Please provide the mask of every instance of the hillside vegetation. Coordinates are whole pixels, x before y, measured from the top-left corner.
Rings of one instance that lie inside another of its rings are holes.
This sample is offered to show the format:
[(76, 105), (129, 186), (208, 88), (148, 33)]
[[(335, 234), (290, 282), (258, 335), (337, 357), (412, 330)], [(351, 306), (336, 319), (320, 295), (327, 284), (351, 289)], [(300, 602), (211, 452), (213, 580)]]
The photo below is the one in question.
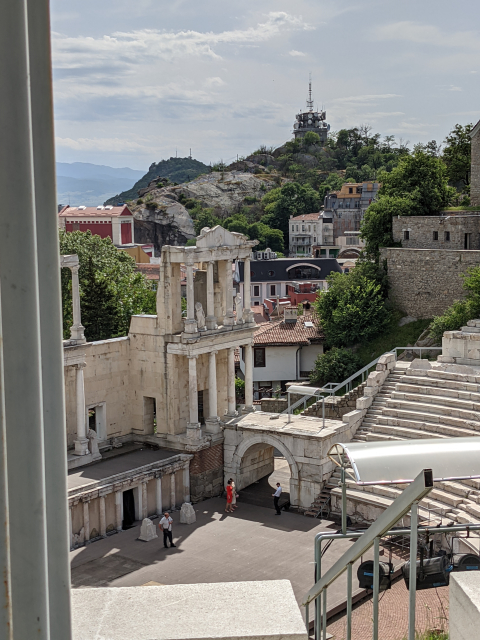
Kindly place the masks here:
[(197, 160), (188, 157), (182, 158), (172, 158), (151, 164), (148, 172), (134, 184), (132, 188), (117, 195), (107, 200), (104, 205), (110, 204), (114, 205), (118, 203), (136, 199), (138, 196), (138, 190), (147, 187), (151, 181), (158, 177), (167, 178), (172, 182), (179, 184), (192, 180), (202, 173), (207, 173), (210, 169), (207, 165)]

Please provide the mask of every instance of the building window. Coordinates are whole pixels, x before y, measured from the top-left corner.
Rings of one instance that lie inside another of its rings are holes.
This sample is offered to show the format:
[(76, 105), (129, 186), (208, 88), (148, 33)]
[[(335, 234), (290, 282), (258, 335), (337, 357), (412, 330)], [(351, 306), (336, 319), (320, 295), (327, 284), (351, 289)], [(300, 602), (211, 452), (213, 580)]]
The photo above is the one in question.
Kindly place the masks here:
[(255, 349), (254, 347), (254, 367), (265, 367), (266, 365), (265, 348), (260, 348), (256, 347)]
[(349, 187), (349, 194), (353, 194), (353, 188), (351, 187)]
[(292, 280), (299, 279), (320, 279), (320, 270), (314, 267), (304, 266), (290, 268), (288, 272), (288, 279)]
[(318, 242), (317, 241), (317, 239), (315, 236), (314, 238), (314, 243)]
[(302, 230), (304, 233), (305, 229), (305, 225), (302, 225)]
[(276, 294), (276, 285), (270, 285), (270, 294), (271, 296), (275, 296)]
[(294, 229), (294, 225), (292, 225), (292, 232), (294, 232), (295, 228)]
[(356, 189), (356, 193), (359, 194), (363, 193), (362, 192), (362, 187), (357, 187)]
[(274, 277), (275, 275), (275, 271), (271, 270), (268, 273), (269, 277)]
[(450, 240), (450, 232), (448, 231), (447, 230), (444, 234), (444, 240), (447, 242), (451, 241)]
[(296, 230), (298, 233), (299, 229), (299, 227), (297, 224), (296, 226)]
[(308, 225), (308, 232), (311, 232), (311, 225)]
[(404, 230), (403, 233), (403, 239), (405, 240), (409, 240), (409, 232), (408, 230)]
[(260, 286), (258, 285), (254, 285), (253, 288), (253, 296), (255, 297), (259, 297), (260, 295)]
[(438, 241), (438, 231), (433, 231), (433, 241)]

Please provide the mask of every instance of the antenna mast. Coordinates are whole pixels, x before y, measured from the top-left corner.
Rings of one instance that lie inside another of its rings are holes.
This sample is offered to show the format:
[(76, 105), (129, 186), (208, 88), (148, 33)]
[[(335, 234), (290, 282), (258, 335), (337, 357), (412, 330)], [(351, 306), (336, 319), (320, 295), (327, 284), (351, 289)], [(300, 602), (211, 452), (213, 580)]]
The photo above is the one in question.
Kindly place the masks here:
[(309, 96), (307, 102), (307, 107), (309, 111), (313, 111), (313, 105), (312, 92), (312, 88), (311, 71), (309, 74)]

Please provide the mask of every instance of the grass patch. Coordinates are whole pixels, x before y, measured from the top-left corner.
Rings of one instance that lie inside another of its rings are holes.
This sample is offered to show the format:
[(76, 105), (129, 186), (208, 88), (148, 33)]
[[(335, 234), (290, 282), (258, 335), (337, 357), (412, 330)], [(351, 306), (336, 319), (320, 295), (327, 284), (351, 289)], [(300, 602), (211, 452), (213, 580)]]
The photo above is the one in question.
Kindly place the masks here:
[(431, 323), (431, 319), (422, 319), (399, 327), (398, 323), (402, 315), (399, 311), (392, 314), (392, 320), (387, 331), (368, 343), (361, 346), (356, 353), (360, 358), (364, 366), (379, 356), (397, 346), (401, 346), (414, 345), (421, 334)]
[(442, 210), (444, 211), (480, 211), (480, 206), (458, 206), (454, 207), (449, 207)]

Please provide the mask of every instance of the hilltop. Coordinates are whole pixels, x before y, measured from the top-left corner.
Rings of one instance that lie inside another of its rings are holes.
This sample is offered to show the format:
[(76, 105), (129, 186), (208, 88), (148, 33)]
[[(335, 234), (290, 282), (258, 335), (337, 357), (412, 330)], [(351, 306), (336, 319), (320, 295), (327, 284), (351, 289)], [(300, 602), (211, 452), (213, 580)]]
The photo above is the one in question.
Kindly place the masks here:
[(113, 197), (106, 200), (105, 205), (109, 204), (113, 205), (120, 202), (124, 202), (137, 199), (139, 190), (147, 188), (150, 183), (158, 177), (167, 178), (172, 182), (180, 184), (194, 179), (201, 174), (209, 172), (210, 168), (203, 163), (190, 157), (180, 158), (172, 158), (151, 164), (147, 173), (136, 182), (131, 189), (124, 191)]

